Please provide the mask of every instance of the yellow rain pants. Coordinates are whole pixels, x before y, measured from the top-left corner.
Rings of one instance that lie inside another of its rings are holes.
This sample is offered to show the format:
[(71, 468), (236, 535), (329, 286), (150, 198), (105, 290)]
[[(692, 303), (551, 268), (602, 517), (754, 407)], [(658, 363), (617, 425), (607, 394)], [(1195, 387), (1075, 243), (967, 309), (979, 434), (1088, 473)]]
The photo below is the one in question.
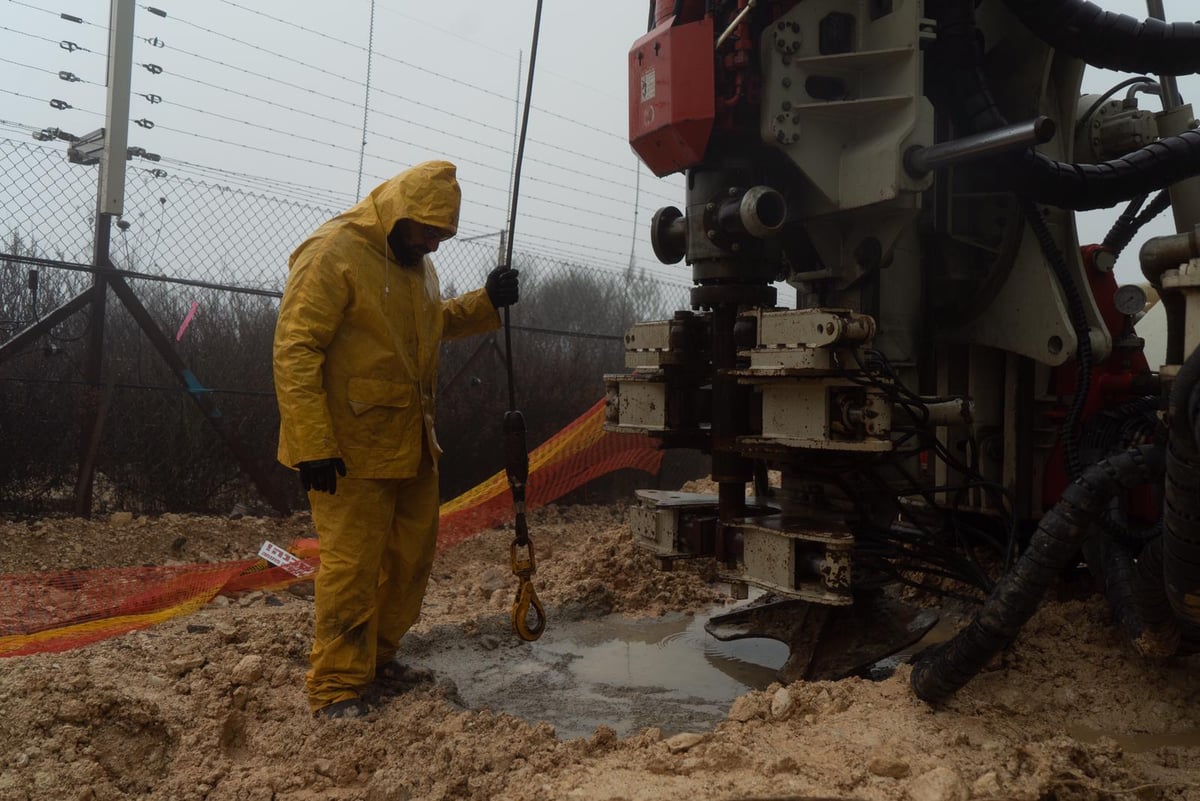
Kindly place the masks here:
[(439, 507), (438, 472), (426, 448), (417, 475), (409, 479), (338, 479), (336, 495), (313, 491), (309, 493), (315, 525), (320, 535), (320, 568), (316, 578), (316, 617), (314, 642), (306, 682), (309, 704), (314, 711), (329, 704), (358, 697), (374, 678), (377, 666), (395, 658), (402, 636), (417, 620), (434, 558)]

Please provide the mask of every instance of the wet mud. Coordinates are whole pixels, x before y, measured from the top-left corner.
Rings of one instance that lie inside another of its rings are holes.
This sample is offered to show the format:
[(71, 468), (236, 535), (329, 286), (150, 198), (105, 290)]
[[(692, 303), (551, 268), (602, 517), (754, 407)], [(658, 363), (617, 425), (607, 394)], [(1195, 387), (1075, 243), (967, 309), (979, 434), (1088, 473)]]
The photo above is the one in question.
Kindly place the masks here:
[[(506, 616), (516, 585), (506, 566), (511, 532), (494, 530), (438, 556), (421, 620), (403, 646), (403, 659), (433, 668), (436, 680), (379, 698), (365, 721), (314, 721), (304, 702), (303, 681), (312, 629), (311, 586), (219, 598), (193, 615), (72, 651), (0, 659), (0, 799), (16, 801), (233, 801), (586, 800), (828, 798), (873, 801), (1200, 801), (1200, 657), (1144, 661), (1123, 643), (1100, 596), (1054, 590), (1011, 648), (947, 703), (934, 709), (912, 696), (903, 658), (869, 678), (781, 684), (771, 674), (786, 655), (779, 644), (754, 640), (719, 643), (702, 633), (705, 616), (731, 609), (709, 567), (697, 561), (665, 574), (632, 547), (622, 508), (544, 509), (530, 518), (540, 557), (535, 583), (549, 614), (549, 630), (538, 643), (522, 644), (511, 633)], [(248, 558), (267, 539), (281, 543), (311, 533), (311, 521), (127, 516), (105, 522), (43, 521), (0, 524), (0, 570), (11, 572), (71, 566), (115, 566)], [(926, 638), (949, 635), (946, 618)]]

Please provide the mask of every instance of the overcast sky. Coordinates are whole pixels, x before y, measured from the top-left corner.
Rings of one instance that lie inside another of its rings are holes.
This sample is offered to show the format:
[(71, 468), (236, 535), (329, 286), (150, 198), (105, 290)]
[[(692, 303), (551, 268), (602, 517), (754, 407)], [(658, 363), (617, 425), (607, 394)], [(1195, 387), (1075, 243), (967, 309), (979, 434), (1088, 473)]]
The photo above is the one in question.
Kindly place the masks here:
[[(371, 18), (367, 0), (332, 3), (307, 0), (154, 0), (138, 5), (131, 117), (154, 122), (153, 129), (131, 127), (129, 142), (163, 156), (162, 167), (176, 174), (242, 185), (339, 210), (402, 167), (432, 157), (456, 161), (464, 190), (462, 236), (488, 235), (504, 228), (522, 61), (528, 64), (534, 0), (440, 0), (434, 3), (377, 0), (365, 152), (359, 169)], [(600, 5), (563, 0), (545, 3), (517, 232), (517, 248), (584, 257), (616, 267), (627, 263), (633, 248), (640, 265), (687, 279), (687, 267), (659, 265), (648, 248), (647, 224), (655, 208), (683, 201), (680, 179), (658, 180), (639, 167), (627, 144), (626, 52), (646, 26), (646, 0), (610, 0)], [(0, 135), (29, 141), (29, 129), (54, 126), (79, 135), (103, 125), (108, 0), (0, 0)], [(1099, 241), (1117, 211), (1111, 210), (1082, 216), (1080, 241)], [(1125, 76), (1089, 69), (1084, 91), (1101, 91)], [(1103, 0), (1105, 9), (1144, 16), (1145, 5), (1134, 0)], [(1117, 270), (1122, 280), (1139, 280), (1134, 245)], [(1169, 18), (1194, 18), (1193, 2), (1167, 0)], [(1190, 76), (1181, 80), (1184, 99), (1200, 102), (1200, 81)], [(1173, 230), (1167, 214), (1142, 237)], [(65, 101), (73, 108), (55, 111), (49, 98)], [(66, 70), (81, 80), (64, 82), (58, 72)], [(63, 20), (62, 12), (81, 18), (82, 24)], [(68, 51), (59, 43), (71, 42), (83, 49)], [(1143, 107), (1155, 108), (1155, 99), (1143, 97)]]

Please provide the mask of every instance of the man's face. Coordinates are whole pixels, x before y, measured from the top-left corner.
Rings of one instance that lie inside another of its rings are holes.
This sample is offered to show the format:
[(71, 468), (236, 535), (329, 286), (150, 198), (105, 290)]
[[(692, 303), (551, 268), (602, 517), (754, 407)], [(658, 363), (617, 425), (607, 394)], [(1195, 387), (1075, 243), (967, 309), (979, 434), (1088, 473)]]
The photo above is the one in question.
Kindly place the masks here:
[(410, 266), (418, 264), (425, 255), (436, 251), (439, 245), (446, 237), (446, 231), (433, 226), (419, 224), (412, 220), (405, 219), (397, 222), (388, 238), (388, 242), (397, 260), (402, 264)]

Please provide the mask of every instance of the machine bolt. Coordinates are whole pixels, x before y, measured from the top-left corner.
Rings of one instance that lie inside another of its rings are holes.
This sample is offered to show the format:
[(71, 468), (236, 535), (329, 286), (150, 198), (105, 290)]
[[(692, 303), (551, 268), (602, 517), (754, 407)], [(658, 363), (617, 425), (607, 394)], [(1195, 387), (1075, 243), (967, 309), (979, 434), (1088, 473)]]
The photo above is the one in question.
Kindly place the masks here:
[(705, 207), (706, 211), (711, 212), (716, 211), (716, 204), (712, 202), (708, 202)]
[(791, 101), (784, 101), (782, 104), (782, 109), (785, 111), (789, 111), (792, 107)]
[(730, 250), (735, 253), (739, 252), (741, 249), (741, 245), (738, 243), (731, 243)]
[(779, 143), (784, 144), (788, 143), (787, 141), (787, 137), (783, 131), (778, 131), (776, 134), (776, 138)]
[(714, 230), (708, 230), (706, 233), (707, 238), (710, 240), (714, 240), (717, 236), (717, 232)]
[(792, 84), (792, 79), (789, 77), (784, 77), (782, 80), (782, 86), (789, 89)]
[(776, 120), (779, 123), (784, 123), (787, 119), (786, 115), (781, 113), (781, 114), (777, 115)]
[(794, 114), (791, 119), (792, 123), (798, 125), (801, 120), (801, 116), (798, 114)]

